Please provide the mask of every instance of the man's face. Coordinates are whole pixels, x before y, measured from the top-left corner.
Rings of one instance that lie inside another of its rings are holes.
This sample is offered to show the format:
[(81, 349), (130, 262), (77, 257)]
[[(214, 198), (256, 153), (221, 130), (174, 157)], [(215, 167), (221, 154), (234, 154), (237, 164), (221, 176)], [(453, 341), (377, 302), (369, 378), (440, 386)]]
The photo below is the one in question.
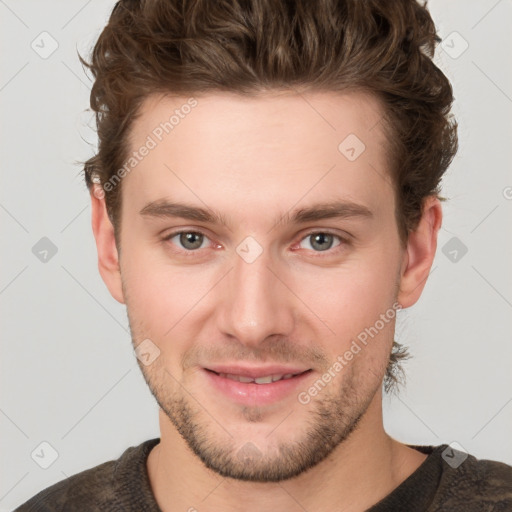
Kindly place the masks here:
[[(307, 95), (269, 95), (251, 99), (222, 93), (196, 97), (197, 106), (182, 109), (188, 98), (150, 98), (134, 124), (130, 147), (135, 152), (151, 138), (157, 143), (122, 181), (121, 249), (120, 264), (123, 292), (135, 347), (145, 340), (148, 364), (139, 365), (161, 409), (205, 465), (223, 475), (244, 480), (277, 481), (295, 476), (326, 458), (353, 430), (372, 402), (376, 404), (392, 344), (394, 329), (393, 305), (397, 299), (403, 255), (394, 214), (395, 202), (385, 155), (385, 140), (379, 124), (383, 112), (374, 98), (361, 94), (318, 93)], [(203, 210), (224, 221), (150, 214), (165, 201)], [(302, 375), (272, 383), (238, 382), (220, 375), (225, 369), (244, 375), (281, 374), (290, 369)], [(353, 203), (351, 215), (294, 219), (297, 210), (318, 210), (330, 203)], [(155, 129), (178, 109), (186, 113), (168, 134)], [(361, 333), (373, 327), (366, 344), (361, 343)], [(388, 312), (388, 322), (377, 321)], [(352, 349), (350, 361), (343, 355)], [(330, 370), (331, 379), (321, 377)]]

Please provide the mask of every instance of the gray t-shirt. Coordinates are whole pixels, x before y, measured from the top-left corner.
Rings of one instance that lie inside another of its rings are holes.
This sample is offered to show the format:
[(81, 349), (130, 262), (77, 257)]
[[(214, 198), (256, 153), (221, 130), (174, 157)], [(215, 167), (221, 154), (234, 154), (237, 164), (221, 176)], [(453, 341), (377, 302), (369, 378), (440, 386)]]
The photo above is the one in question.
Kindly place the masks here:
[[(428, 455), (422, 465), (386, 497), (370, 508), (368, 512), (424, 511), (429, 512), (447, 511), (452, 512), (493, 512), (512, 511), (512, 466), (489, 460), (479, 460), (472, 456), (453, 450), (446, 445), (433, 446), (410, 446)], [(144, 442), (138, 446), (128, 448), (119, 459), (107, 462), (79, 473), (55, 484), (40, 492), (13, 512), (161, 512), (151, 490), (146, 463), (150, 451), (161, 439), (155, 438)]]

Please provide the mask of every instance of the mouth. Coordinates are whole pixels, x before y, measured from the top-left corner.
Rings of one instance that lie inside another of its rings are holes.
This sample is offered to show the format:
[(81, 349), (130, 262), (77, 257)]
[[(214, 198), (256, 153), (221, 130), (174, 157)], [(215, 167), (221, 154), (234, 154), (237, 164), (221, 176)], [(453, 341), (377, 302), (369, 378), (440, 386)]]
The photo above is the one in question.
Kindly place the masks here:
[(203, 373), (207, 380), (208, 388), (218, 396), (226, 398), (231, 402), (246, 405), (263, 405), (281, 401), (288, 399), (292, 396), (296, 397), (299, 391), (307, 389), (306, 383), (313, 369), (296, 369), (292, 371), (282, 369), (278, 371), (266, 369), (231, 369), (231, 371), (217, 371), (220, 369), (203, 368)]
[(206, 368), (206, 370), (216, 374), (220, 377), (230, 379), (238, 382), (245, 383), (253, 383), (261, 385), (269, 384), (283, 380), (287, 380), (298, 376), (313, 370), (310, 369), (296, 373), (276, 374), (271, 374), (263, 376), (257, 377), (251, 377), (243, 375), (233, 374), (229, 373), (217, 372)]

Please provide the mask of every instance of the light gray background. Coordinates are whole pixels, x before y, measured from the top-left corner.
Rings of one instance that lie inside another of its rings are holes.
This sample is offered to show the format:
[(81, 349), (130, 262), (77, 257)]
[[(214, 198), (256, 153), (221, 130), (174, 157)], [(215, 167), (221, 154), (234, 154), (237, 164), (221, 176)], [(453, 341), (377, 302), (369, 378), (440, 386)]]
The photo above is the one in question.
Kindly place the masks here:
[[(110, 296), (97, 270), (96, 251), (90, 223), (89, 197), (75, 162), (92, 156), (96, 139), (88, 106), (90, 83), (77, 59), (76, 49), (87, 56), (115, 2), (100, 0), (46, 1), (0, 0), (0, 34), (2, 49), (0, 84), (1, 120), (1, 182), (0, 211), (3, 260), (0, 269), (0, 293), (2, 324), (1, 394), (0, 411), (1, 445), (0, 510), (11, 510), (38, 491), (70, 475), (119, 456), (128, 447), (159, 435), (156, 405), (143, 380), (132, 352), (125, 309)], [(452, 81), (456, 98), (454, 112), (459, 122), (460, 150), (444, 181), (444, 195), (451, 199), (444, 206), (444, 219), (433, 269), (419, 304), (400, 314), (396, 339), (410, 346), (413, 357), (407, 364), (408, 384), (398, 397), (385, 398), (385, 424), (390, 434), (405, 443), (434, 444), (456, 442), (478, 457), (499, 460), (512, 464), (512, 375), (511, 368), (512, 248), (511, 223), (512, 207), (511, 140), (512, 70), (510, 59), (512, 0), (435, 0), (429, 4), (440, 35), (447, 44), (435, 60)], [(42, 237), (50, 238), (58, 252), (44, 264), (31, 250)], [(450, 257), (451, 243), (464, 244), (468, 251), (455, 262)], [(51, 41), (44, 30), (59, 43), (55, 52), (44, 59), (30, 46), (34, 40), (39, 52), (51, 50)], [(42, 469), (31, 456), (41, 464), (51, 462), (51, 450), (39, 444), (46, 441), (58, 452), (58, 457), (48, 469)]]

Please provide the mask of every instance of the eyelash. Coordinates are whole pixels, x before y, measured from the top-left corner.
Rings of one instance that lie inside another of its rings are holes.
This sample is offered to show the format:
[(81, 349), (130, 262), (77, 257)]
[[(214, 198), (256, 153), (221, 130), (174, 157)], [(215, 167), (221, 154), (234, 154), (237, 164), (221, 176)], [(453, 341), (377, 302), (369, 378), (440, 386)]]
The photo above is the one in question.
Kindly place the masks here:
[[(317, 230), (306, 233), (299, 241), (299, 243), (314, 234), (325, 234), (330, 235), (336, 238), (340, 241), (340, 244), (332, 248), (325, 251), (312, 251), (317, 254), (313, 257), (323, 257), (323, 254), (331, 255), (337, 253), (344, 245), (348, 245), (350, 243), (348, 239), (341, 236), (328, 230)], [(167, 235), (161, 240), (166, 243), (176, 236), (182, 234), (189, 234), (191, 233), (201, 235), (208, 239), (210, 238), (203, 232), (196, 230), (178, 230)], [(173, 250), (181, 255), (188, 257), (194, 257), (198, 256), (201, 249), (189, 250), (182, 249), (178, 250)]]

